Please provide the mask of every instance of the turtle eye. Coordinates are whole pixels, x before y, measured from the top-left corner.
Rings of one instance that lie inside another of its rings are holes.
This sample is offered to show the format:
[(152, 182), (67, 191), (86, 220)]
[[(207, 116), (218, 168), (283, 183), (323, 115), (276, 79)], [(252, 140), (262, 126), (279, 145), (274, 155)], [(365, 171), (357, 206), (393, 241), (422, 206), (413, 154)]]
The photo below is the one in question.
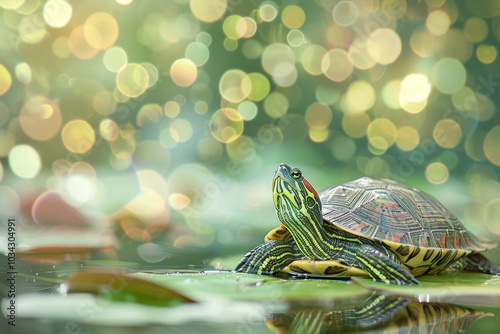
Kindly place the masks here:
[(294, 170), (290, 173), (293, 178), (296, 179), (300, 179), (302, 175), (300, 171), (301, 170), (296, 170), (298, 169)]

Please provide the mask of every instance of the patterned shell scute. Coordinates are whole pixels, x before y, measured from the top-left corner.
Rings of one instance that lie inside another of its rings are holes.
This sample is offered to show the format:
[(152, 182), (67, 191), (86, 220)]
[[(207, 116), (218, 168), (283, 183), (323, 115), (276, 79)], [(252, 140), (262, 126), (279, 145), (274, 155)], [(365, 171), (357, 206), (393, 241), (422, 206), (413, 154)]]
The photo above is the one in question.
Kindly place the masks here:
[(477, 251), (493, 247), (495, 245), (481, 242), (468, 232), (459, 219), (434, 198), (427, 194), (406, 184), (386, 179), (378, 180), (367, 177), (363, 177), (352, 181), (325, 189), (319, 193), (322, 204), (322, 214), (325, 219), (336, 226), (355, 234), (378, 241), (391, 241), (399, 244), (426, 248), (449, 249), (459, 249)]

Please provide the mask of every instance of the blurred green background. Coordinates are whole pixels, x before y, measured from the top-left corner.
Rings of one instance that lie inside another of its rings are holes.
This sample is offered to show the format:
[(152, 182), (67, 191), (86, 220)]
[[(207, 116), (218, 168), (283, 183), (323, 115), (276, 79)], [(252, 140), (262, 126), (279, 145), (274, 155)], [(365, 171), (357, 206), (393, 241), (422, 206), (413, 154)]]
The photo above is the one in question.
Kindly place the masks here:
[[(279, 224), (272, 205), (271, 180), (275, 169), (281, 161), (299, 167), (317, 190), (362, 176), (395, 178), (433, 194), (452, 210), (477, 235), (500, 241), (500, 121), (499, 117), (500, 67), (497, 55), (500, 36), (500, 1), (457, 1), (353, 0), (279, 1), (205, 0), (129, 1), (0, 0), (0, 215), (16, 218), (18, 251), (25, 260), (46, 265), (85, 259), (121, 260), (158, 268), (217, 265), (212, 258), (240, 255), (262, 241), (266, 232)], [(492, 251), (490, 257), (500, 261), (500, 253)]]

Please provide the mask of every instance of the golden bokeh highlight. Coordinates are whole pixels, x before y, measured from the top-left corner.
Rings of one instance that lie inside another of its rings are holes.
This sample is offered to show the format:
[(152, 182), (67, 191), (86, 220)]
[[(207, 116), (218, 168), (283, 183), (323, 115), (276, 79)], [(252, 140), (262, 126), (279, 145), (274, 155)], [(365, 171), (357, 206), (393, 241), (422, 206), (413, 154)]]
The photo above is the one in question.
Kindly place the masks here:
[(272, 76), (274, 82), (278, 85), (284, 87), (288, 87), (295, 83), (298, 74), (295, 65), (295, 55), (292, 49), (288, 45), (280, 43), (273, 43), (265, 48), (262, 54), (261, 60), (263, 68), (268, 74)]
[(77, 26), (70, 34), (68, 42), (69, 48), (72, 54), (78, 58), (83, 59), (90, 59), (94, 57), (97, 53), (98, 49), (89, 44), (84, 35), (84, 30), (83, 26)]
[(165, 115), (171, 118), (174, 118), (178, 116), (180, 112), (180, 107), (178, 103), (174, 101), (169, 101), (165, 103), (164, 107), (164, 111)]
[(183, 58), (175, 61), (172, 65), (170, 69), (170, 75), (173, 81), (179, 86), (183, 87), (187, 87), (193, 84), (196, 79), (198, 74), (198, 70), (196, 64), (189, 59)]
[(40, 171), (42, 166), (40, 156), (38, 152), (30, 145), (23, 144), (13, 147), (10, 151), (8, 157), (9, 165), (12, 172), (17, 176), (21, 178), (28, 179), (32, 179), (36, 177)]
[(223, 143), (229, 143), (237, 139), (243, 132), (244, 122), (241, 116), (236, 109), (229, 108), (223, 108), (216, 111), (212, 116), (209, 123), (210, 131), (213, 137), (219, 141)]
[(279, 118), (283, 116), (287, 113), (289, 106), (289, 102), (286, 96), (279, 92), (274, 92), (269, 94), (264, 101), (264, 110), (270, 117), (275, 118)]
[(355, 138), (361, 138), (366, 135), (367, 129), (371, 122), (370, 117), (365, 113), (355, 115), (344, 115), (342, 119), (342, 128), (346, 134), (350, 137)]
[(61, 28), (67, 25), (72, 17), (72, 6), (67, 1), (63, 0), (48, 0), (43, 7), (43, 17), (46, 23), (50, 26), (54, 28)]
[(431, 86), (426, 75), (419, 73), (407, 75), (401, 83), (401, 87), (399, 95), (399, 103), (404, 110), (410, 113), (417, 113), (423, 110), (427, 103), (427, 99), (431, 91)]
[(125, 66), (117, 73), (116, 78), (116, 84), (119, 91), (123, 94), (128, 97), (135, 97), (139, 96), (145, 92), (148, 87), (149, 83), (149, 75), (145, 68), (139, 64), (130, 63)]
[(396, 32), (390, 29), (384, 28), (380, 28), (371, 33), (367, 41), (367, 49), (370, 57), (380, 64), (386, 65), (391, 63), (395, 61), (399, 56), (401, 52), (401, 42), (400, 38)]
[(326, 50), (323, 46), (314, 44), (312, 45), (308, 45), (303, 51), (301, 57), (301, 63), (305, 71), (311, 75), (317, 76), (323, 74), (322, 64), (322, 60), (326, 52)]
[(345, 81), (349, 77), (350, 77), (353, 71), (353, 66), (346, 51), (339, 49), (331, 49), (323, 56), (321, 64), (322, 71), (327, 78), (335, 82), (340, 82)]
[(248, 95), (248, 99), (255, 101), (260, 101), (264, 99), (269, 93), (270, 89), (270, 83), (266, 76), (257, 72), (248, 74), (248, 77), (251, 83), (251, 89)]
[(414, 30), (410, 38), (410, 44), (414, 53), (419, 56), (424, 57), (431, 57), (436, 53), (439, 46), (439, 42), (436, 36), (432, 35), (425, 27), (421, 27)]
[(247, 30), (246, 23), (240, 15), (231, 15), (227, 17), (226, 18), (223, 23), (223, 30), (226, 36), (231, 39), (236, 40), (242, 38), (246, 31)]
[(500, 126), (496, 126), (490, 130), (484, 139), (483, 149), (485, 155), (490, 162), (500, 167)]
[(415, 149), (419, 145), (420, 139), (419, 133), (414, 127), (410, 126), (403, 126), (398, 129), (396, 135), (396, 144), (398, 148), (404, 151), (411, 151)]
[(441, 184), (445, 182), (448, 178), (449, 176), (449, 171), (447, 167), (447, 166), (440, 162), (434, 162), (427, 165), (427, 166), (425, 170), (425, 175), (427, 179), (430, 183), (437, 184)]
[(5, 66), (1, 64), (0, 65), (0, 95), (2, 95), (6, 93), (10, 88), (12, 83), (12, 78), (9, 72)]
[(358, 114), (372, 108), (375, 103), (376, 99), (376, 93), (373, 87), (369, 82), (362, 80), (357, 80), (350, 84), (347, 90), (346, 95), (346, 100), (349, 105), (349, 109), (347, 111), (348, 114)]
[(482, 44), (477, 47), (476, 51), (476, 55), (479, 61), (480, 61), (485, 64), (490, 64), (494, 62), (496, 60), (497, 56), (497, 50), (495, 46), (493, 45)]
[(372, 58), (367, 50), (367, 39), (362, 37), (361, 37), (354, 40), (350, 46), (348, 51), (348, 55), (354, 67), (361, 70), (366, 70), (372, 68), (376, 65), (376, 61)]
[(302, 8), (296, 5), (289, 5), (283, 9), (281, 16), (281, 19), (283, 23), (287, 28), (292, 29), (297, 29), (301, 27), (304, 23), (306, 18), (306, 16)]
[(451, 119), (441, 119), (435, 126), (433, 130), (433, 137), (436, 143), (440, 146), (444, 148), (454, 148), (458, 144), (462, 137), (462, 130), (459, 124), (455, 121)]
[(237, 103), (242, 101), (247, 98), (252, 91), (252, 81), (250, 77), (244, 72), (240, 70), (233, 69), (225, 72), (221, 77), (219, 84), (219, 92), (223, 98), (230, 102)]
[(157, 124), (160, 120), (163, 114), (163, 109), (159, 104), (153, 103), (145, 104), (139, 109), (136, 117), (136, 121), (137, 125), (141, 127), (146, 125), (153, 124)]
[(467, 20), (464, 25), (464, 32), (467, 37), (471, 42), (476, 43), (482, 42), (487, 36), (488, 32), (488, 26), (484, 19), (476, 17), (472, 17)]
[(447, 13), (441, 10), (436, 10), (429, 13), (427, 17), (426, 24), (427, 30), (432, 34), (436, 36), (441, 36), (445, 34), (448, 30), (450, 26), (450, 19)]
[(181, 210), (188, 206), (191, 202), (189, 198), (185, 195), (181, 193), (172, 193), (168, 198), (168, 202), (170, 206), (171, 207), (176, 210)]
[(0, 0), (0, 7), (1, 7), (8, 10), (17, 9), (22, 6), (25, 2), (27, 0)]
[(63, 143), (67, 150), (74, 153), (82, 154), (87, 152), (91, 149), (95, 142), (95, 134), (94, 130), (89, 123), (83, 120), (74, 120), (67, 123), (64, 127), (61, 133)]
[(310, 128), (309, 131), (309, 137), (312, 141), (320, 143), (321, 142), (323, 142), (327, 140), (329, 136), (329, 130), (325, 128), (324, 129), (320, 129)]
[(397, 136), (397, 129), (393, 122), (386, 118), (375, 118), (369, 125), (367, 129), (367, 136), (369, 143), (369, 148), (372, 153), (377, 154), (383, 154), (389, 147), (393, 145), (396, 140)]
[(314, 102), (316, 103), (311, 104), (306, 111), (305, 118), (307, 125), (313, 129), (321, 130), (328, 127), (332, 120), (332, 112), (328, 106), (324, 104), (319, 102)]
[(227, 9), (227, 0), (190, 0), (189, 3), (192, 14), (199, 20), (205, 22), (211, 23), (216, 21), (222, 18), (225, 13)]
[(83, 27), (85, 39), (87, 40), (88, 44), (97, 49), (102, 50), (107, 49), (113, 45), (117, 40), (119, 31), (119, 27), (117, 22), (115, 18), (111, 14), (104, 12), (98, 12), (89, 16), (86, 20)]
[(62, 124), (62, 115), (57, 104), (45, 97), (40, 96), (36, 96), (25, 103), (21, 109), (19, 117), (19, 122), (22, 129), (27, 136), (35, 140), (42, 141), (50, 140), (58, 134)]
[(105, 140), (109, 141), (113, 141), (118, 138), (119, 132), (119, 128), (116, 122), (110, 119), (104, 119), (100, 122), (99, 127), (99, 131), (101, 135)]
[(56, 57), (61, 58), (65, 58), (69, 57), (72, 53), (69, 43), (69, 38), (68, 38), (64, 36), (60, 36), (60, 37), (55, 38), (52, 44), (52, 51)]

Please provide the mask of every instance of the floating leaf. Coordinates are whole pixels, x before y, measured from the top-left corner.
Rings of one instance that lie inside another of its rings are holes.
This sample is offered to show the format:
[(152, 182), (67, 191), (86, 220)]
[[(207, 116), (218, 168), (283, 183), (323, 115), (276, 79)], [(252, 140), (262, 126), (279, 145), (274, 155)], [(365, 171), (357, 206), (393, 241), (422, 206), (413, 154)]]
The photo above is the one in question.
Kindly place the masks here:
[(117, 271), (83, 271), (75, 274), (69, 278), (63, 283), (62, 288), (68, 293), (88, 293), (105, 296), (113, 300), (130, 301), (151, 305), (164, 306), (174, 306), (183, 303), (194, 303), (195, 301), (167, 287), (136, 277)]
[(207, 301), (216, 298), (223, 298), (235, 300), (248, 300), (264, 302), (292, 302), (309, 303), (328, 302), (341, 299), (353, 299), (367, 296), (370, 292), (355, 285), (349, 285), (344, 282), (335, 280), (285, 280), (267, 276), (226, 272), (209, 273), (164, 275), (141, 273), (131, 275), (134, 277), (143, 279), (181, 291), (188, 296), (199, 301)]
[(408, 297), (423, 302), (438, 302), (473, 305), (485, 305), (496, 306), (500, 305), (500, 276), (496, 276), (478, 273), (460, 272), (453, 272), (445, 274), (420, 276), (418, 279), (422, 284), (422, 286), (401, 286), (386, 284), (363, 278), (352, 278), (357, 285), (372, 291), (382, 292), (394, 296)]

